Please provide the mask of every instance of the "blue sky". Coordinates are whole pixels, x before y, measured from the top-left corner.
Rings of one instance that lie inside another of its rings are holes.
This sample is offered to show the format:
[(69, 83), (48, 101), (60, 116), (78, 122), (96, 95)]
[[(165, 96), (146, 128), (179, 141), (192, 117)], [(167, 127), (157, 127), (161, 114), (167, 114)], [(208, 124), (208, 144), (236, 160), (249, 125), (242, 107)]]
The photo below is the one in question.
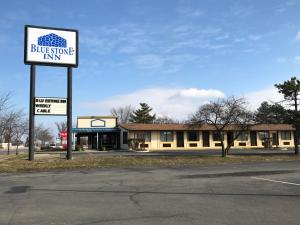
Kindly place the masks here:
[[(272, 86), (276, 83), (281, 82), (299, 74), (300, 64), (300, 0), (233, 1), (227, 0), (193, 1), (183, 0), (119, 1), (115, 0), (87, 1), (5, 1), (1, 2), (0, 15), (0, 92), (13, 91), (13, 103), (27, 112), (29, 92), (29, 66), (23, 64), (23, 33), (25, 24), (70, 28), (79, 29), (79, 67), (73, 70), (73, 116), (84, 115), (108, 115), (111, 108), (130, 104), (137, 108), (138, 102), (147, 101), (159, 115), (165, 115), (180, 119), (184, 119), (200, 105), (215, 98), (233, 95), (244, 97), (249, 101), (249, 107), (255, 109), (263, 99), (277, 101), (280, 97)], [(37, 69), (36, 96), (66, 96), (66, 68), (40, 67)], [(43, 122), (60, 120), (64, 118), (37, 117), (37, 120)]]

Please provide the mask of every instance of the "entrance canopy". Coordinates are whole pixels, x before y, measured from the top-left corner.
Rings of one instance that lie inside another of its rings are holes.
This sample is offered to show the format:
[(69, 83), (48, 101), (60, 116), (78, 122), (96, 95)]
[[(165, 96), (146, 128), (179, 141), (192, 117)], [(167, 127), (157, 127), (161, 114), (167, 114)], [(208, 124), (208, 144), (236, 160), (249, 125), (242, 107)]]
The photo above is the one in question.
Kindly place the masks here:
[(117, 125), (117, 118), (113, 116), (81, 116), (77, 118), (77, 124), (76, 128), (73, 128), (72, 131), (75, 135), (77, 145), (81, 145), (85, 146), (90, 149), (99, 149), (97, 150), (106, 149), (120, 149), (120, 134), (121, 130)]
[(75, 133), (101, 133), (106, 132), (104, 133), (116, 132), (120, 132), (120, 129), (118, 128), (72, 128), (72, 132)]

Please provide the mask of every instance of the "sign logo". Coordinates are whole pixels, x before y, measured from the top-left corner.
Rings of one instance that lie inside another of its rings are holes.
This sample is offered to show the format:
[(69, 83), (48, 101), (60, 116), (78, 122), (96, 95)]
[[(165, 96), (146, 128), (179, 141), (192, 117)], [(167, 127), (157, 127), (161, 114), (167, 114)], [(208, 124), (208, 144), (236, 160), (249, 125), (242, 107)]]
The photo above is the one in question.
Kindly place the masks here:
[(51, 28), (31, 26), (25, 26), (25, 64), (57, 64), (65, 66), (72, 66), (77, 67), (78, 63), (78, 58), (77, 60), (78, 52), (78, 33), (76, 30), (72, 30), (55, 28)]
[(66, 39), (63, 38), (53, 33), (47, 35), (39, 37), (38, 40), (38, 45), (42, 46), (46, 46), (61, 47), (65, 48), (67, 47), (67, 43)]
[(67, 100), (66, 98), (62, 98), (44, 97), (36, 97), (35, 100), (35, 115), (66, 115), (67, 113)]
[(73, 47), (67, 48), (67, 40), (53, 33), (50, 34), (39, 37), (38, 38), (37, 43), (39, 44), (31, 44), (31, 52), (34, 53), (38, 53), (43, 54), (43, 59), (56, 61), (60, 61), (62, 57), (62, 55), (73, 55), (75, 51)]

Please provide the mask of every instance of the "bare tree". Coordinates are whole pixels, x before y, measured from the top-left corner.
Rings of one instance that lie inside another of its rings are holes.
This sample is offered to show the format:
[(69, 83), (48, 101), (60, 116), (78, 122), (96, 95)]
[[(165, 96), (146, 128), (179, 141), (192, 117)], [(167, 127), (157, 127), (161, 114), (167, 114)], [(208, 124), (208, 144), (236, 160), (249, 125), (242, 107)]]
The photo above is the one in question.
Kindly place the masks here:
[(177, 121), (170, 117), (166, 116), (157, 116), (155, 120), (154, 121), (155, 124), (170, 124), (179, 123), (179, 121)]
[(0, 97), (0, 116), (2, 111), (3, 112), (6, 108), (7, 109), (8, 107), (8, 103), (11, 98), (11, 93), (9, 92), (5, 94), (2, 94)]
[(50, 142), (53, 141), (53, 137), (54, 138), (50, 129), (49, 128), (45, 128), (43, 124), (39, 124), (39, 125), (35, 127), (35, 139), (36, 141), (40, 141), (41, 143), (41, 147), (45, 147), (46, 143), (46, 142)]
[(18, 120), (17, 122), (17, 126), (14, 127), (14, 139), (16, 143), (16, 155), (20, 154), (19, 153), (19, 146), (21, 142), (22, 144), (22, 138), (26, 135), (28, 135), (29, 128), (28, 126), (29, 124), (28, 119), (20, 118), (19, 122)]
[(127, 105), (127, 106), (116, 108), (112, 108), (110, 111), (112, 115), (118, 118), (118, 121), (120, 124), (125, 123), (129, 123), (129, 119), (131, 114), (133, 113), (134, 109), (131, 105)]
[(67, 121), (63, 121), (61, 122), (55, 122), (55, 124), (59, 133), (63, 131), (67, 131)]
[[(242, 132), (250, 129), (250, 127), (254, 125), (254, 118), (253, 113), (246, 109), (246, 101), (242, 98), (230, 97), (226, 99), (220, 99), (216, 101), (203, 105), (198, 109), (194, 115), (192, 115), (190, 121), (191, 125), (208, 124), (213, 126), (218, 134), (220, 138), (221, 145), (222, 149), (222, 156), (226, 157), (227, 154), (234, 141), (240, 136)], [(234, 133), (232, 143), (227, 144), (225, 149), (224, 142), (224, 132), (229, 126), (233, 126), (238, 131)]]
[[(7, 154), (10, 154), (10, 144), (11, 144), (13, 139), (16, 135), (16, 133), (17, 129), (24, 118), (23, 113), (22, 111), (17, 111), (11, 110), (11, 111), (4, 113), (6, 114), (2, 117), (3, 135), (4, 139), (8, 144), (7, 150)], [(19, 133), (18, 134), (19, 136)]]
[(0, 142), (2, 142), (5, 128), (6, 123), (5, 122), (5, 113), (9, 106), (8, 104), (11, 97), (11, 93), (8, 93), (0, 95)]

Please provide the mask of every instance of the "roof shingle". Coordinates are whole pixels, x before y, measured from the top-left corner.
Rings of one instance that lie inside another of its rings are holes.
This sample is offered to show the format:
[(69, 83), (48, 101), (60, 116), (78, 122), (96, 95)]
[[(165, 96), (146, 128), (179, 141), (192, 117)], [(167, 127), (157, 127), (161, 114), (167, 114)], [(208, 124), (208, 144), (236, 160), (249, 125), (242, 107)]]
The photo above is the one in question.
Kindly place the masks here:
[[(215, 129), (212, 125), (206, 124), (200, 125), (178, 124), (144, 124), (134, 123), (131, 123), (127, 124), (121, 124), (120, 126), (125, 129), (127, 130), (136, 131), (156, 131), (171, 130), (175, 131), (192, 130), (215, 130)], [(292, 125), (288, 124), (257, 124), (252, 126), (251, 126), (250, 130), (263, 131), (278, 131), (291, 130), (295, 130)], [(232, 125), (228, 125), (225, 130), (237, 130), (238, 126)]]

